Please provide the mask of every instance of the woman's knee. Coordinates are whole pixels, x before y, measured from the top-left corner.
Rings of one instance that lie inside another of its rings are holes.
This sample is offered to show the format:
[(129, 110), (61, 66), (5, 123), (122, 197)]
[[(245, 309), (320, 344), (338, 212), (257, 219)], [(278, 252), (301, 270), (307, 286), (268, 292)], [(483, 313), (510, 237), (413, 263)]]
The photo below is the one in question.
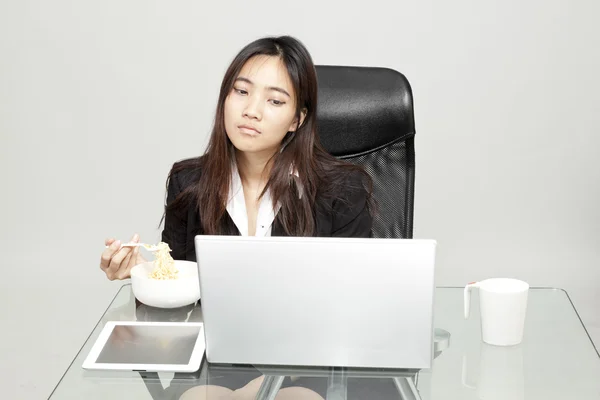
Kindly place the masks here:
[(201, 385), (189, 389), (180, 396), (179, 400), (205, 400), (224, 399), (228, 399), (233, 391), (224, 387), (213, 385)]
[[(279, 390), (275, 400), (325, 400), (318, 393), (306, 388), (295, 386), (294, 387), (290, 387)], [(258, 392), (264, 380), (264, 375), (253, 380), (243, 387), (231, 393), (231, 400), (253, 400)]]
[(319, 394), (307, 388), (301, 387), (288, 387), (279, 391), (276, 397), (276, 400), (325, 400)]

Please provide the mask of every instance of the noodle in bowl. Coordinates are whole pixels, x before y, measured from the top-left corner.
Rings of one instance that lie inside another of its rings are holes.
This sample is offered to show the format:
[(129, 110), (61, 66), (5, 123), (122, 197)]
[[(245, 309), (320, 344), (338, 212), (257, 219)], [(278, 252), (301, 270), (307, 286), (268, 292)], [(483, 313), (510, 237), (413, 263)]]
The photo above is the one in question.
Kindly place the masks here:
[(148, 306), (162, 308), (173, 308), (182, 307), (194, 303), (200, 299), (200, 292), (197, 265), (196, 262), (176, 260), (169, 259), (169, 269), (160, 270), (155, 261), (146, 262), (133, 267), (131, 271), (131, 276), (132, 290), (135, 297), (142, 303)]

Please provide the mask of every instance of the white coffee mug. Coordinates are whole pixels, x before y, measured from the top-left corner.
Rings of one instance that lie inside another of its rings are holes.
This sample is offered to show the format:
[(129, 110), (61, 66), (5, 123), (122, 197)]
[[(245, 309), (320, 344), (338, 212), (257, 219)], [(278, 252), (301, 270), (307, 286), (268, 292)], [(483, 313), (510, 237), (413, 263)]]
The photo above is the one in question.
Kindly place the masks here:
[(469, 318), (471, 290), (475, 288), (479, 288), (482, 340), (486, 343), (499, 346), (509, 346), (521, 343), (523, 338), (529, 286), (526, 282), (517, 279), (501, 278), (494, 278), (468, 284), (464, 290), (464, 311), (465, 319)]

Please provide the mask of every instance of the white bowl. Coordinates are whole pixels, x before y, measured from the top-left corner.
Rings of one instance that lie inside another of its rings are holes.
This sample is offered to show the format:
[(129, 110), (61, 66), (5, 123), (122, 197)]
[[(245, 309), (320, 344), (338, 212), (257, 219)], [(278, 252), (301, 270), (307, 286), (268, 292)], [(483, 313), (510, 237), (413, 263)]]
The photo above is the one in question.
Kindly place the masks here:
[(155, 267), (153, 262), (147, 262), (134, 266), (131, 271), (131, 276), (132, 290), (135, 297), (141, 302), (149, 306), (161, 308), (176, 308), (185, 306), (194, 303), (200, 299), (200, 292), (198, 274), (197, 263), (188, 261), (175, 260), (175, 266), (179, 271), (177, 279), (169, 279), (163, 280), (153, 279), (149, 277), (150, 274)]

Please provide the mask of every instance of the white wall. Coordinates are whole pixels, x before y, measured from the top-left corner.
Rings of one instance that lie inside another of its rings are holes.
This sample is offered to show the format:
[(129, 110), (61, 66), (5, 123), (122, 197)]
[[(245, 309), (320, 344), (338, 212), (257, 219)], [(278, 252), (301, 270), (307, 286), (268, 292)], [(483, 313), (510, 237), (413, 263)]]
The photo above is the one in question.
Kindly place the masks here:
[[(0, 378), (8, 398), (46, 398), (121, 284), (107, 281), (97, 267), (104, 237), (112, 234), (124, 239), (138, 230), (149, 243), (158, 239), (166, 174), (174, 160), (199, 154), (205, 146), (221, 76), (232, 57), (245, 43), (266, 34), (293, 34), (306, 43), (316, 63), (385, 66), (405, 72), (414, 88), (417, 130), (417, 162), (415, 235), (439, 240), (438, 285), (457, 285), (491, 276), (518, 276), (533, 284), (567, 288), (587, 327), (600, 345), (599, 293), (600, 269), (599, 165), (593, 154), (600, 145), (598, 99), (600, 88), (600, 33), (593, 23), (600, 10), (600, 3), (591, 0), (415, 1), (372, 1), (357, 7), (348, 2), (219, 2), (203, 5), (196, 1), (150, 2), (141, 0), (81, 2), (61, 0), (50, 1), (0, 1), (0, 173), (4, 188), (0, 200), (3, 279), (1, 283)], [(8, 349), (20, 349), (7, 358)]]

